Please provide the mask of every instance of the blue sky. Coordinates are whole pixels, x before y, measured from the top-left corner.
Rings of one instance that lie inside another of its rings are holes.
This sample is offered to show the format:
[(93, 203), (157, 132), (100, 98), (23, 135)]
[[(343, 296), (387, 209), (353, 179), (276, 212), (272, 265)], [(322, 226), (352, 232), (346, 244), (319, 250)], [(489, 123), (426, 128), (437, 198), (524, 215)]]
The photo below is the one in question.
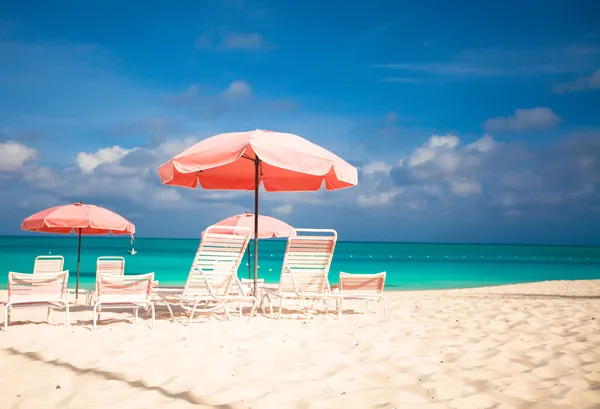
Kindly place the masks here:
[(252, 207), (251, 193), (191, 190), (160, 186), (155, 167), (197, 141), (218, 133), (260, 128), (296, 133), (335, 152), (359, 168), (359, 186), (338, 192), (298, 193), (263, 193), (260, 212), (279, 217), (298, 227), (334, 227), (344, 240), (365, 240), (579, 244), (600, 244), (600, 30), (597, 24), (600, 8), (596, 1), (411, 2), (233, 1), (161, 2), (16, 2), (0, 6), (0, 234), (18, 234), (21, 219), (45, 207), (82, 200), (111, 208), (135, 222), (139, 236), (196, 237), (206, 225)]

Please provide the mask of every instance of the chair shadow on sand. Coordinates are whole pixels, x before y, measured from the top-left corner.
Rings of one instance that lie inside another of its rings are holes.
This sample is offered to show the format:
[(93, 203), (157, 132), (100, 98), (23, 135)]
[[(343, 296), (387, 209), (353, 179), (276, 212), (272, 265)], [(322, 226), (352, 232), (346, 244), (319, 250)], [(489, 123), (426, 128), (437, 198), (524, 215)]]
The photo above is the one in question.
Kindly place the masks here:
[(232, 404), (212, 404), (199, 397), (194, 396), (190, 391), (174, 392), (167, 390), (160, 386), (151, 385), (140, 379), (133, 381), (127, 379), (127, 375), (121, 372), (116, 372), (90, 368), (80, 368), (70, 363), (57, 359), (47, 360), (40, 354), (36, 352), (27, 352), (21, 351), (13, 347), (7, 349), (4, 349), (7, 353), (25, 358), (29, 360), (43, 363), (62, 368), (80, 375), (89, 374), (100, 376), (106, 380), (117, 381), (124, 383), (131, 387), (151, 391), (155, 391), (170, 399), (182, 400), (194, 405), (202, 405), (206, 407), (218, 409), (233, 409)]

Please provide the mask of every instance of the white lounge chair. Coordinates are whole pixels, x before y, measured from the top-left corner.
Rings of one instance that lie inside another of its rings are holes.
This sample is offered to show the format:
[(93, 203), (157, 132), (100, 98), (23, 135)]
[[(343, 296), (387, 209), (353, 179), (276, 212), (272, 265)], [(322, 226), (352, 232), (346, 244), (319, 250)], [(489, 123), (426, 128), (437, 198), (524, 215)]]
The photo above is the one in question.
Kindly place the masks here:
[(263, 287), (261, 305), (266, 298), (272, 315), (272, 306), (271, 297), (279, 298), (279, 305), (278, 320), (281, 316), (284, 300), (303, 300), (303, 308), (306, 312), (305, 301), (312, 301), (311, 306), (320, 301), (325, 305), (325, 313), (329, 312), (327, 300), (339, 300), (340, 294), (332, 294), (328, 279), (328, 275), (332, 260), (337, 239), (337, 231), (329, 229), (294, 229), (289, 236), (285, 254), (279, 283), (276, 288)]
[[(96, 265), (96, 281), (97, 281), (99, 274), (105, 274), (117, 276), (123, 276), (125, 269), (125, 261), (124, 257), (116, 256), (102, 256), (98, 257)], [(86, 304), (91, 305), (95, 302), (96, 290), (87, 292), (86, 298)]]
[(33, 274), (48, 273), (55, 273), (62, 272), (64, 268), (64, 257), (62, 256), (45, 255), (36, 257), (34, 263)]
[(8, 301), (4, 303), (5, 311), (4, 310), (5, 330), (7, 330), (10, 318), (10, 313), (13, 308), (47, 308), (47, 320), (50, 324), (50, 316), (52, 308), (64, 306), (66, 313), (66, 327), (69, 327), (69, 310), (67, 293), (68, 271), (61, 272), (30, 274), (11, 272), (8, 273)]
[(387, 319), (388, 315), (387, 301), (383, 293), (385, 282), (386, 272), (374, 274), (352, 274), (340, 272), (339, 283), (339, 291), (340, 297), (338, 307), (338, 317), (342, 316), (342, 302), (348, 300), (365, 300), (367, 312), (368, 310), (370, 301), (384, 302), (385, 316)]
[(151, 298), (154, 278), (154, 273), (143, 274), (139, 275), (116, 275), (109, 273), (99, 273), (97, 278), (96, 299), (93, 309), (93, 327), (96, 329), (97, 320), (99, 320), (99, 308), (117, 308), (130, 306), (134, 307), (135, 320), (137, 320), (139, 307), (150, 308), (152, 315), (152, 328), (154, 328), (155, 318), (154, 304)]
[[(174, 317), (169, 304), (177, 304), (189, 313), (188, 326), (196, 312), (208, 313), (222, 308), (228, 320), (230, 318), (229, 310), (226, 304), (230, 302), (237, 302), (240, 306), (240, 316), (242, 316), (241, 303), (252, 303), (252, 308), (249, 319), (255, 314), (257, 298), (246, 293), (237, 275), (237, 271), (251, 236), (251, 229), (238, 227), (210, 226), (204, 232), (185, 285), (180, 293), (172, 290), (161, 292), (161, 288), (156, 288), (155, 292), (166, 304), (174, 321)], [(223, 234), (223, 230), (229, 230), (232, 234)]]

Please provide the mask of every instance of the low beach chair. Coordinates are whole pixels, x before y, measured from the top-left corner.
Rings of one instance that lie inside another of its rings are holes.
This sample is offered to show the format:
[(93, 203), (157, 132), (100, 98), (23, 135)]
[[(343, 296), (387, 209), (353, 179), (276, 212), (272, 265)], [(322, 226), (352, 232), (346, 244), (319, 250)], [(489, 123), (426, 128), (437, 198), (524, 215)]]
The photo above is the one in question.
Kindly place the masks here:
[[(174, 321), (174, 316), (169, 304), (177, 304), (189, 313), (188, 326), (196, 312), (207, 313), (222, 309), (229, 320), (230, 318), (229, 310), (226, 304), (230, 302), (237, 302), (240, 306), (240, 317), (242, 313), (241, 303), (252, 303), (252, 308), (249, 319), (254, 315), (257, 301), (256, 297), (247, 294), (237, 275), (237, 271), (251, 236), (251, 229), (238, 227), (210, 226), (204, 232), (185, 285), (180, 293), (171, 291), (161, 293), (160, 287), (155, 289), (155, 292), (167, 306)], [(229, 230), (232, 234), (224, 234), (222, 230)]]
[(64, 256), (57, 256), (49, 255), (47, 256), (36, 256), (34, 263), (33, 274), (48, 273), (55, 273), (62, 272), (64, 267)]
[[(123, 276), (125, 269), (125, 261), (124, 257), (116, 256), (102, 256), (98, 257), (96, 265), (96, 281), (97, 281), (99, 274), (104, 274), (116, 276)], [(87, 292), (86, 301), (87, 305), (91, 305), (94, 303), (94, 299), (96, 295), (96, 290)]]
[(305, 301), (310, 301), (314, 304), (321, 301), (325, 307), (325, 313), (329, 312), (327, 300), (339, 300), (340, 294), (332, 294), (328, 279), (328, 275), (332, 260), (337, 239), (337, 231), (329, 229), (294, 229), (289, 235), (279, 283), (277, 288), (263, 287), (261, 305), (266, 298), (272, 315), (272, 304), (271, 297), (279, 299), (278, 320), (281, 316), (284, 300), (302, 300), (305, 313), (306, 309)]
[(143, 307), (150, 309), (152, 316), (152, 328), (154, 328), (155, 318), (154, 304), (151, 298), (154, 278), (154, 273), (143, 274), (139, 275), (117, 275), (109, 273), (99, 273), (96, 282), (96, 300), (93, 307), (93, 326), (96, 330), (96, 325), (99, 318), (99, 308), (110, 308), (133, 307), (136, 321), (138, 317), (138, 308)]
[(53, 308), (65, 306), (66, 315), (66, 327), (69, 327), (69, 309), (67, 291), (68, 271), (63, 271), (59, 272), (31, 274), (8, 272), (8, 300), (4, 304), (5, 309), (4, 314), (4, 320), (5, 330), (7, 330), (10, 318), (10, 313), (13, 308), (47, 308), (47, 320), (50, 324), (50, 315)]
[(342, 314), (342, 302), (348, 300), (365, 300), (367, 312), (368, 310), (370, 301), (375, 301), (379, 302), (383, 300), (385, 311), (385, 317), (388, 317), (387, 301), (383, 294), (386, 276), (386, 272), (374, 274), (352, 274), (340, 272), (339, 283), (338, 287), (340, 296), (338, 308), (338, 319)]

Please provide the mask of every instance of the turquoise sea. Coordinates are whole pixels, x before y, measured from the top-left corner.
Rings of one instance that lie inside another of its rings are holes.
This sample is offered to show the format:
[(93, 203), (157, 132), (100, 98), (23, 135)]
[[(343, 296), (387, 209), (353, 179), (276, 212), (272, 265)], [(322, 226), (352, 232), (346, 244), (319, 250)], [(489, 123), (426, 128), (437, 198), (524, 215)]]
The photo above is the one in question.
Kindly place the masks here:
[[(340, 271), (359, 273), (374, 273), (387, 270), (386, 289), (428, 289), (455, 288), (561, 279), (600, 279), (600, 247), (496, 245), (388, 243), (374, 242), (338, 242), (330, 274), (331, 284), (336, 283)], [(124, 256), (126, 260), (126, 274), (154, 272), (161, 285), (182, 285), (185, 281), (200, 239), (167, 239), (137, 238), (135, 242), (136, 255), (129, 255), (130, 244), (129, 238), (111, 237), (83, 237), (82, 244), (81, 283), (84, 288), (94, 288), (95, 259), (100, 256)], [(70, 270), (69, 286), (74, 288), (77, 256), (77, 238), (73, 236), (33, 236), (0, 236), (0, 288), (6, 288), (8, 271), (31, 272), (36, 255), (61, 255), (65, 257), (65, 268)], [(278, 282), (285, 245), (285, 240), (260, 240), (259, 245), (259, 276), (270, 282)], [(239, 270), (239, 277), (248, 277), (246, 257)]]

